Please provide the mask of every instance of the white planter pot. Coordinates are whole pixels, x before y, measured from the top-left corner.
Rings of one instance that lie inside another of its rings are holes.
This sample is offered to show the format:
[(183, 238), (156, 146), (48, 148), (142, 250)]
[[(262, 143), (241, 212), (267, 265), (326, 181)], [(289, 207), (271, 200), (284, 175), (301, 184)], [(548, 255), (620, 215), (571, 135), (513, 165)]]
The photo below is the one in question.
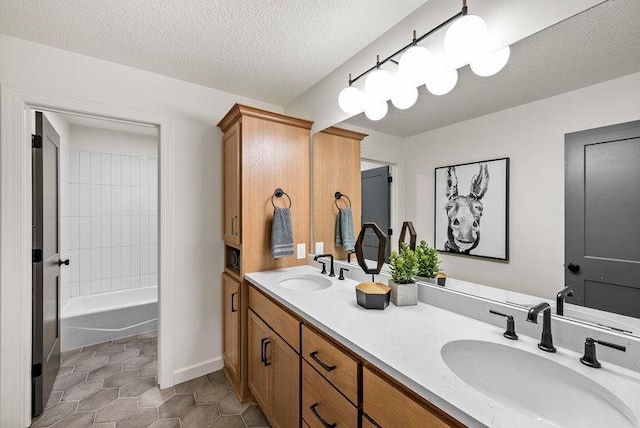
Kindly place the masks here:
[(391, 288), (391, 301), (394, 305), (398, 306), (402, 306), (417, 305), (418, 299), (418, 291), (416, 283), (402, 284), (396, 284), (391, 278), (388, 283)]

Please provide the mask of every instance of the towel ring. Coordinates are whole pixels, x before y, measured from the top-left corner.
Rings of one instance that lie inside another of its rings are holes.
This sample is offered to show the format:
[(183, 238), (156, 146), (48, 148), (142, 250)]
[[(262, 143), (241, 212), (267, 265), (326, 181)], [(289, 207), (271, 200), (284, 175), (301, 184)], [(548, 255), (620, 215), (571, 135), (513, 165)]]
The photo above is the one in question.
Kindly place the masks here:
[(277, 188), (274, 192), (271, 198), (271, 201), (274, 208), (276, 208), (276, 206), (274, 202), (274, 197), (281, 198), (283, 195), (286, 196), (289, 202), (289, 206), (284, 208), (291, 208), (292, 203), (291, 199), (288, 194), (281, 189), (282, 188)]
[(345, 195), (340, 192), (336, 192), (334, 196), (335, 198), (334, 203), (337, 209), (341, 209), (338, 206), (337, 201), (343, 197), (347, 199), (349, 203), (349, 208), (353, 207), (350, 199), (347, 195)]

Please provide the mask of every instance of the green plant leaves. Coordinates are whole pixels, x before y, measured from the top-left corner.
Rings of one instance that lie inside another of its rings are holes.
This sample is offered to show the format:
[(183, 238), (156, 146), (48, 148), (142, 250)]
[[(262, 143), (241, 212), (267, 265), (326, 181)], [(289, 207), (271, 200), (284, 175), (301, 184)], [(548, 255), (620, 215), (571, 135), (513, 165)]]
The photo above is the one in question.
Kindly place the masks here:
[(439, 270), (439, 264), (440, 262), (437, 251), (434, 247), (429, 247), (426, 241), (422, 240), (416, 248), (415, 252), (417, 259), (418, 269), (418, 273), (417, 275), (425, 277), (434, 277)]
[(401, 244), (400, 252), (393, 251), (390, 256), (390, 268), (393, 281), (399, 284), (405, 284), (414, 282), (414, 278), (418, 273), (418, 259), (416, 252), (412, 251), (406, 243)]

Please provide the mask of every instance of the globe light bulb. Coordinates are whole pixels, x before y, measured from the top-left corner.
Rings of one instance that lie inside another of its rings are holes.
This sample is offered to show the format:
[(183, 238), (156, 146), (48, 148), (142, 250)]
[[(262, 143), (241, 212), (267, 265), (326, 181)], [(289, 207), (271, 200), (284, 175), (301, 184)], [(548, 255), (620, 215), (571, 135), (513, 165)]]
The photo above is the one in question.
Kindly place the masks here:
[(420, 46), (414, 46), (404, 52), (399, 61), (398, 67), (400, 75), (405, 79), (412, 83), (416, 87), (426, 82), (427, 75), (428, 75), (433, 64), (433, 58), (431, 53), (427, 48)]
[(504, 47), (477, 58), (470, 62), (470, 69), (478, 76), (487, 77), (495, 75), (505, 67), (510, 57), (510, 46)]
[(388, 111), (388, 105), (386, 101), (378, 99), (371, 98), (367, 101), (367, 105), (365, 109), (365, 113), (366, 117), (373, 121), (378, 121), (385, 117)]
[(365, 82), (365, 91), (368, 96), (378, 100), (382, 100), (384, 101), (388, 100), (392, 97), (394, 88), (394, 80), (392, 75), (388, 71), (381, 69), (377, 69), (369, 74)]
[(340, 107), (345, 113), (352, 114), (357, 114), (363, 111), (365, 106), (365, 99), (364, 95), (357, 87), (350, 86), (343, 89), (340, 93), (338, 99), (338, 103)]
[(446, 55), (455, 63), (456, 68), (469, 63), (480, 53), (487, 37), (487, 28), (485, 22), (481, 17), (474, 15), (466, 15), (456, 20), (455, 20), (447, 30), (444, 39), (444, 48)]
[(449, 70), (437, 75), (432, 76), (426, 83), (426, 87), (428, 91), (434, 95), (444, 95), (450, 92), (457, 84), (458, 76), (457, 70)]
[(400, 77), (396, 80), (396, 87), (393, 95), (391, 101), (396, 108), (403, 110), (407, 109), (411, 107), (416, 103), (418, 96), (418, 91), (414, 84), (404, 79)]

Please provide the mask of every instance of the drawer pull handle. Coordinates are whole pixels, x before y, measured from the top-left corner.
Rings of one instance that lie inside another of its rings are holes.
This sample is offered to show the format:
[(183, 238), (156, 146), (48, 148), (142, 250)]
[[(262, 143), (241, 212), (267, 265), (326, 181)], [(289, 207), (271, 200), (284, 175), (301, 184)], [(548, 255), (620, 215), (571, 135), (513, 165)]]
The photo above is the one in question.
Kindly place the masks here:
[(238, 310), (235, 306), (235, 298), (238, 294), (238, 292), (236, 292), (231, 294), (231, 312), (237, 312)]
[(271, 342), (272, 341), (268, 338), (265, 338), (261, 339), (261, 361), (265, 367), (271, 365), (271, 362), (268, 361), (267, 356), (267, 347)]
[(317, 357), (318, 351), (314, 351), (309, 354), (312, 359), (322, 366), (322, 368), (329, 372), (337, 368), (337, 366), (333, 365), (329, 366), (323, 362)]
[(319, 403), (318, 404), (317, 402), (310, 406), (310, 409), (312, 412), (320, 421), (325, 428), (336, 428), (338, 424), (334, 423), (329, 423), (324, 420), (317, 410)]

